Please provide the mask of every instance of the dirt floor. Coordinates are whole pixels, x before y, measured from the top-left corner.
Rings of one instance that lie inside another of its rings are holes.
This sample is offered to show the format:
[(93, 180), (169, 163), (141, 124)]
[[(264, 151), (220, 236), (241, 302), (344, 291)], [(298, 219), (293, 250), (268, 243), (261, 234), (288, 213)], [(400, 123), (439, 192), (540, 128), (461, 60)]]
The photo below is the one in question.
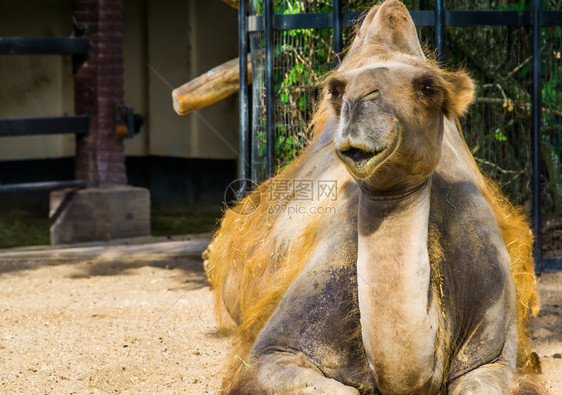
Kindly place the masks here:
[(552, 395), (557, 395), (562, 394), (562, 272), (557, 273), (543, 273), (538, 280), (538, 285), (539, 295), (541, 302), (541, 310), (538, 317), (532, 319), (531, 324), (531, 338), (534, 351), (539, 355), (541, 364), (544, 382)]
[[(87, 246), (76, 249), (52, 250), (32, 249), (0, 252), (0, 393), (42, 393), (65, 394), (114, 393), (217, 393), (229, 354), (230, 339), (219, 335), (213, 318), (212, 297), (202, 269), (202, 262), (197, 256), (208, 240), (205, 236), (191, 236), (147, 244), (133, 243), (127, 246)], [(544, 378), (553, 395), (562, 393), (562, 310), (562, 273), (543, 275), (539, 281), (543, 307), (540, 317), (533, 321), (533, 341), (542, 364)]]

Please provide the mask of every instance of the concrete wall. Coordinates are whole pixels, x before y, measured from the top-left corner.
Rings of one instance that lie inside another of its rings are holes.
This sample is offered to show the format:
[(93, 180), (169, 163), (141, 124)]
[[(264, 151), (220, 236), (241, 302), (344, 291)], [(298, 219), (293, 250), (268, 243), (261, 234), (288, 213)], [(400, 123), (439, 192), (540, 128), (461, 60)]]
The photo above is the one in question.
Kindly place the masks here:
[[(237, 56), (237, 12), (219, 0), (124, 0), (125, 102), (146, 119), (141, 134), (125, 142), (126, 154), (130, 156), (159, 156), (189, 158), (235, 159), (238, 139), (237, 108), (236, 98), (230, 98), (193, 114), (181, 117), (172, 110), (171, 90), (215, 66)], [(0, 118), (73, 115), (72, 73), (70, 57), (54, 56), (0, 56)], [(33, 0), (24, 2), (0, 0), (0, 36), (67, 36), (71, 25), (71, 0)], [(36, 136), (32, 137), (4, 137), (0, 139), (0, 161), (66, 157), (74, 155), (74, 138), (70, 136)]]
[[(147, 50), (149, 127), (150, 133), (148, 148), (150, 155), (182, 157), (217, 158), (237, 158), (237, 106), (235, 98), (229, 98), (197, 113), (181, 117), (175, 114), (171, 105), (171, 93), (172, 89), (224, 62), (237, 57), (237, 14), (235, 10), (227, 6), (220, 0), (196, 1), (166, 1), (148, 0), (148, 29)], [(129, 68), (125, 67), (126, 79)], [(126, 94), (130, 93), (126, 84)]]

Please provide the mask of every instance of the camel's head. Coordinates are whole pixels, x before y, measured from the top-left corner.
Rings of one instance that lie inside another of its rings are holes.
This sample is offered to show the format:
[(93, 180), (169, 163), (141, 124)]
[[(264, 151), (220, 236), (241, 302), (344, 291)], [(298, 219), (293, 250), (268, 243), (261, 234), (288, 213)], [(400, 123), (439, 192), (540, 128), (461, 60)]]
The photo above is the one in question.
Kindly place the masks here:
[(342, 67), (326, 81), (325, 90), (335, 115), (339, 120), (339, 128), (335, 138), (336, 152), (354, 178), (365, 188), (375, 194), (391, 195), (404, 193), (419, 186), (431, 176), (440, 158), (443, 133), (444, 117), (458, 117), (464, 113), (473, 96), (473, 83), (465, 73), (451, 73), (440, 70), (434, 63), (426, 60), (421, 50), (413, 23), (405, 7), (397, 1), (387, 1), (369, 13)]

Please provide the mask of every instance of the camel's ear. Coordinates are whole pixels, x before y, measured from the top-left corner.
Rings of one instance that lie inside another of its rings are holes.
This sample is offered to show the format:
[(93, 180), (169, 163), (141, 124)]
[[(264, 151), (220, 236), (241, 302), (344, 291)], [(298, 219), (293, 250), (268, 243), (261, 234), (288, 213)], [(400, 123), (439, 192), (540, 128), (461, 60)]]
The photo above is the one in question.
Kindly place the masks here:
[(367, 30), (366, 30), (364, 43), (367, 44), (373, 43), (385, 45), (398, 51), (425, 59), (419, 40), (415, 26), (410, 14), (405, 6), (402, 2), (395, 0), (387, 0), (379, 6), (371, 21)]
[(363, 45), (369, 29), (371, 23), (378, 10), (379, 5), (374, 5), (370, 10), (361, 23), (360, 26), (356, 26), (356, 35), (351, 46), (347, 52), (347, 58), (354, 52), (358, 52)]
[(445, 101), (445, 108), (448, 114), (459, 117), (463, 116), (474, 99), (475, 89), (472, 79), (464, 72), (460, 71), (461, 72), (449, 73), (445, 73), (445, 79), (447, 82), (447, 93)]
[(361, 25), (354, 41), (346, 56), (348, 58), (358, 55), (362, 49), (367, 49), (376, 45), (383, 45), (394, 50), (416, 56), (425, 59), (412, 18), (404, 4), (397, 0), (386, 0), (385, 2), (372, 8), (367, 15)]

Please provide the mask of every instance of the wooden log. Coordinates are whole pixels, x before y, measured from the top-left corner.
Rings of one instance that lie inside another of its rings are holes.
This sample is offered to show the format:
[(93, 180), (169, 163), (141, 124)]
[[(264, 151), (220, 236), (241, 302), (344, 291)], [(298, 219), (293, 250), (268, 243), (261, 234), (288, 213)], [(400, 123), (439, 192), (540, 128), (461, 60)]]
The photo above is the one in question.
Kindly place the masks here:
[[(202, 75), (177, 88), (172, 92), (173, 104), (174, 110), (180, 115), (184, 115), (212, 104), (221, 100), (235, 93), (239, 90), (239, 60), (236, 58), (214, 68)], [(248, 56), (248, 83), (252, 83), (252, 75), (250, 58)]]
[(221, 0), (225, 3), (236, 9), (240, 8), (239, 7), (239, 1), (237, 0)]

